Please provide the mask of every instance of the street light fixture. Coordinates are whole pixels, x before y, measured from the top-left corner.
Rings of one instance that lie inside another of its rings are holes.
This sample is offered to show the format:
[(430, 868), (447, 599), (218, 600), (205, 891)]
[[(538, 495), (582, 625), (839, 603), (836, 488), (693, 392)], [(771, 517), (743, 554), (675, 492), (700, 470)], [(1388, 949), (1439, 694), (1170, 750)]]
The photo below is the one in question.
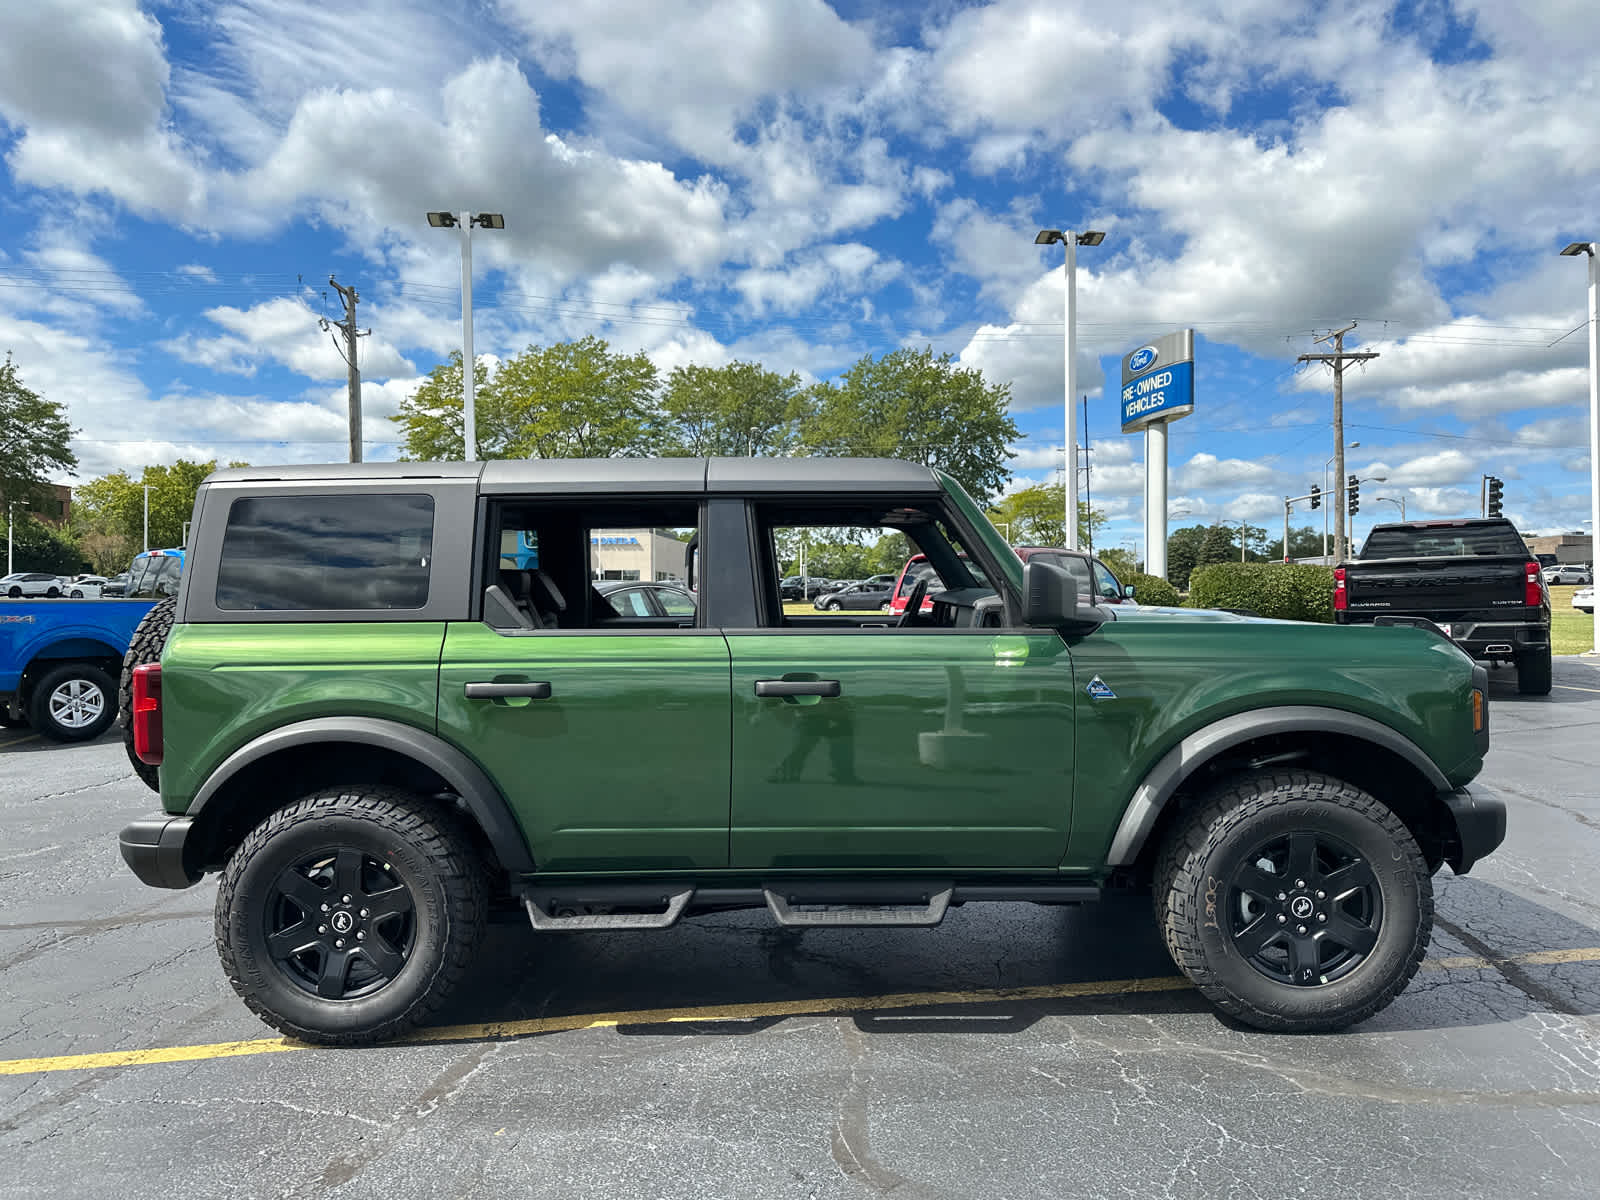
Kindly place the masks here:
[(1049, 245), (1059, 242), (1065, 247), (1064, 272), (1065, 366), (1064, 377), (1065, 440), (1064, 453), (1064, 522), (1065, 546), (1070, 549), (1078, 549), (1077, 492), (1077, 439), (1075, 398), (1077, 390), (1075, 361), (1076, 351), (1075, 311), (1076, 307), (1076, 246), (1098, 246), (1104, 241), (1105, 233), (1097, 230), (1078, 231), (1051, 229), (1042, 229), (1036, 234), (1035, 245)]
[(475, 461), (477, 457), (475, 422), (475, 358), (473, 342), (471, 280), (471, 231), (474, 226), (497, 230), (505, 228), (503, 215), (498, 213), (471, 213), (464, 210), (458, 214), (444, 211), (431, 211), (426, 214), (429, 225), (435, 228), (458, 228), (460, 233), (462, 290), (463, 354), (463, 399), (464, 461)]
[[(1584, 254), (1588, 259), (1588, 322), (1589, 376), (1589, 445), (1591, 500), (1591, 528), (1600, 532), (1600, 278), (1597, 274), (1597, 258), (1600, 254), (1600, 242), (1572, 242), (1560, 252), (1562, 256), (1576, 257)], [(1594, 612), (1593, 645), (1588, 653), (1600, 655), (1600, 608)]]
[(1406, 521), (1406, 501), (1404, 497), (1399, 497), (1377, 496), (1373, 498), (1375, 501), (1396, 503), (1399, 507), (1402, 521)]

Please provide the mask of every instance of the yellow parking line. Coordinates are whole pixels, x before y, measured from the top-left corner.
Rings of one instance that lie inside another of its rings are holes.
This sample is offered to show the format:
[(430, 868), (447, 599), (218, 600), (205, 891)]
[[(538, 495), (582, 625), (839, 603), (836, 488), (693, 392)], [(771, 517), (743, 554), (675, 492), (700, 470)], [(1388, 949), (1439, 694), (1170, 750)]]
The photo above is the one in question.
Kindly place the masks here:
[(0, 748), (4, 748), (40, 738), (42, 734), (34, 733), (17, 738), (5, 741), (0, 743)]
[[(684, 1023), (714, 1023), (837, 1013), (862, 1013), (934, 1006), (967, 1006), (999, 1003), (1167, 992), (1190, 989), (1192, 985), (1182, 976), (1158, 977), (963, 991), (894, 993), (882, 995), (622, 1011), (425, 1028), (391, 1045), (504, 1040), (534, 1035), (592, 1029)], [(286, 1037), (217, 1043), (0, 1061), (0, 1076), (124, 1067), (317, 1049)], [(1532, 952), (1498, 959), (1458, 956), (1425, 960), (1422, 968), (1435, 970), (1492, 968), (1502, 964), (1542, 965), (1600, 961), (1600, 947)]]
[(1551, 685), (1555, 688), (1562, 690), (1571, 690), (1591, 693), (1600, 694), (1600, 689), (1592, 688), (1588, 688), (1571, 685)]

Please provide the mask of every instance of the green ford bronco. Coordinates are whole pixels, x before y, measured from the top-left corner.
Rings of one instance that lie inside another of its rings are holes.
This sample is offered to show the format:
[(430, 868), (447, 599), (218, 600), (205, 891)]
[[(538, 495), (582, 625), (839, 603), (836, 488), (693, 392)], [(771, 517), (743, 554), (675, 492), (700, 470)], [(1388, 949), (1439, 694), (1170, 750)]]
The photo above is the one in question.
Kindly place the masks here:
[[(1265, 1030), (1329, 1030), (1365, 1019), (1393, 1000), (1416, 971), (1432, 933), (1434, 871), (1464, 872), (1504, 838), (1504, 804), (1468, 787), (1488, 750), (1487, 673), (1437, 632), (1417, 627), (1352, 628), (1247, 619), (1226, 613), (1092, 606), (1068, 571), (1041, 559), (1022, 563), (959, 485), (934, 469), (880, 460), (609, 459), (231, 469), (214, 473), (199, 491), (189, 565), (177, 596), (152, 612), (131, 650), (130, 747), (164, 810), (121, 831), (121, 854), (144, 883), (180, 889), (220, 871), (214, 930), (224, 968), (245, 1002), (270, 1025), (305, 1040), (343, 1045), (399, 1036), (435, 1011), (466, 970), (491, 910), (524, 911), (536, 931), (662, 930), (693, 914), (759, 907), (787, 926), (937, 926), (950, 906), (979, 901), (1085, 904), (1114, 888), (1151, 888), (1158, 926), (1177, 965), (1224, 1013)], [(923, 555), (934, 570), (902, 614), (786, 611), (778, 582), (803, 538), (817, 535)]]

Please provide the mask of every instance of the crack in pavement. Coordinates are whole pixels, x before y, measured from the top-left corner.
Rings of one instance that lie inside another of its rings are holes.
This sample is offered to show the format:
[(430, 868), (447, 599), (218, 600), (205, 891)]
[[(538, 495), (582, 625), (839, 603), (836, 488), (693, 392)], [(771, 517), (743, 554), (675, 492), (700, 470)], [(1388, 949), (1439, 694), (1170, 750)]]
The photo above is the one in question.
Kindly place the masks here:
[(1463, 928), (1441, 917), (1435, 913), (1435, 924), (1487, 961), (1487, 965), (1498, 973), (1510, 984), (1536, 1002), (1564, 1015), (1582, 1018), (1584, 1014), (1531, 977), (1518, 963), (1496, 952), (1486, 943)]
[(394, 1146), (397, 1141), (419, 1128), (435, 1112), (461, 1091), (471, 1077), (486, 1065), (487, 1060), (504, 1048), (505, 1043), (485, 1043), (455, 1060), (432, 1081), (412, 1102), (413, 1112), (409, 1117), (399, 1118), (382, 1128), (387, 1136), (348, 1154), (333, 1159), (323, 1169), (319, 1181), (324, 1187), (334, 1188), (349, 1182)]

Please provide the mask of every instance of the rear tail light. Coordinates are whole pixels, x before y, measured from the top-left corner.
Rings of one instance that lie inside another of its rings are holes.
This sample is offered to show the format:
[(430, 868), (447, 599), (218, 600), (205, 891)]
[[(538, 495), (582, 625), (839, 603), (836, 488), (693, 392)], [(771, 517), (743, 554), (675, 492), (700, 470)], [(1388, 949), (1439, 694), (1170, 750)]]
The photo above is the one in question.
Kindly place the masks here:
[(1525, 606), (1536, 607), (1542, 605), (1544, 597), (1540, 564), (1536, 562), (1529, 562), (1524, 565), (1525, 579)]
[(161, 705), (161, 667), (158, 662), (138, 666), (134, 670), (132, 688), (132, 720), (134, 752), (141, 761), (151, 766), (160, 765), (163, 757), (163, 725)]
[(1335, 584), (1333, 602), (1334, 609), (1338, 611), (1347, 610), (1348, 606), (1348, 600), (1346, 586), (1346, 571), (1344, 567), (1335, 568), (1334, 574)]

